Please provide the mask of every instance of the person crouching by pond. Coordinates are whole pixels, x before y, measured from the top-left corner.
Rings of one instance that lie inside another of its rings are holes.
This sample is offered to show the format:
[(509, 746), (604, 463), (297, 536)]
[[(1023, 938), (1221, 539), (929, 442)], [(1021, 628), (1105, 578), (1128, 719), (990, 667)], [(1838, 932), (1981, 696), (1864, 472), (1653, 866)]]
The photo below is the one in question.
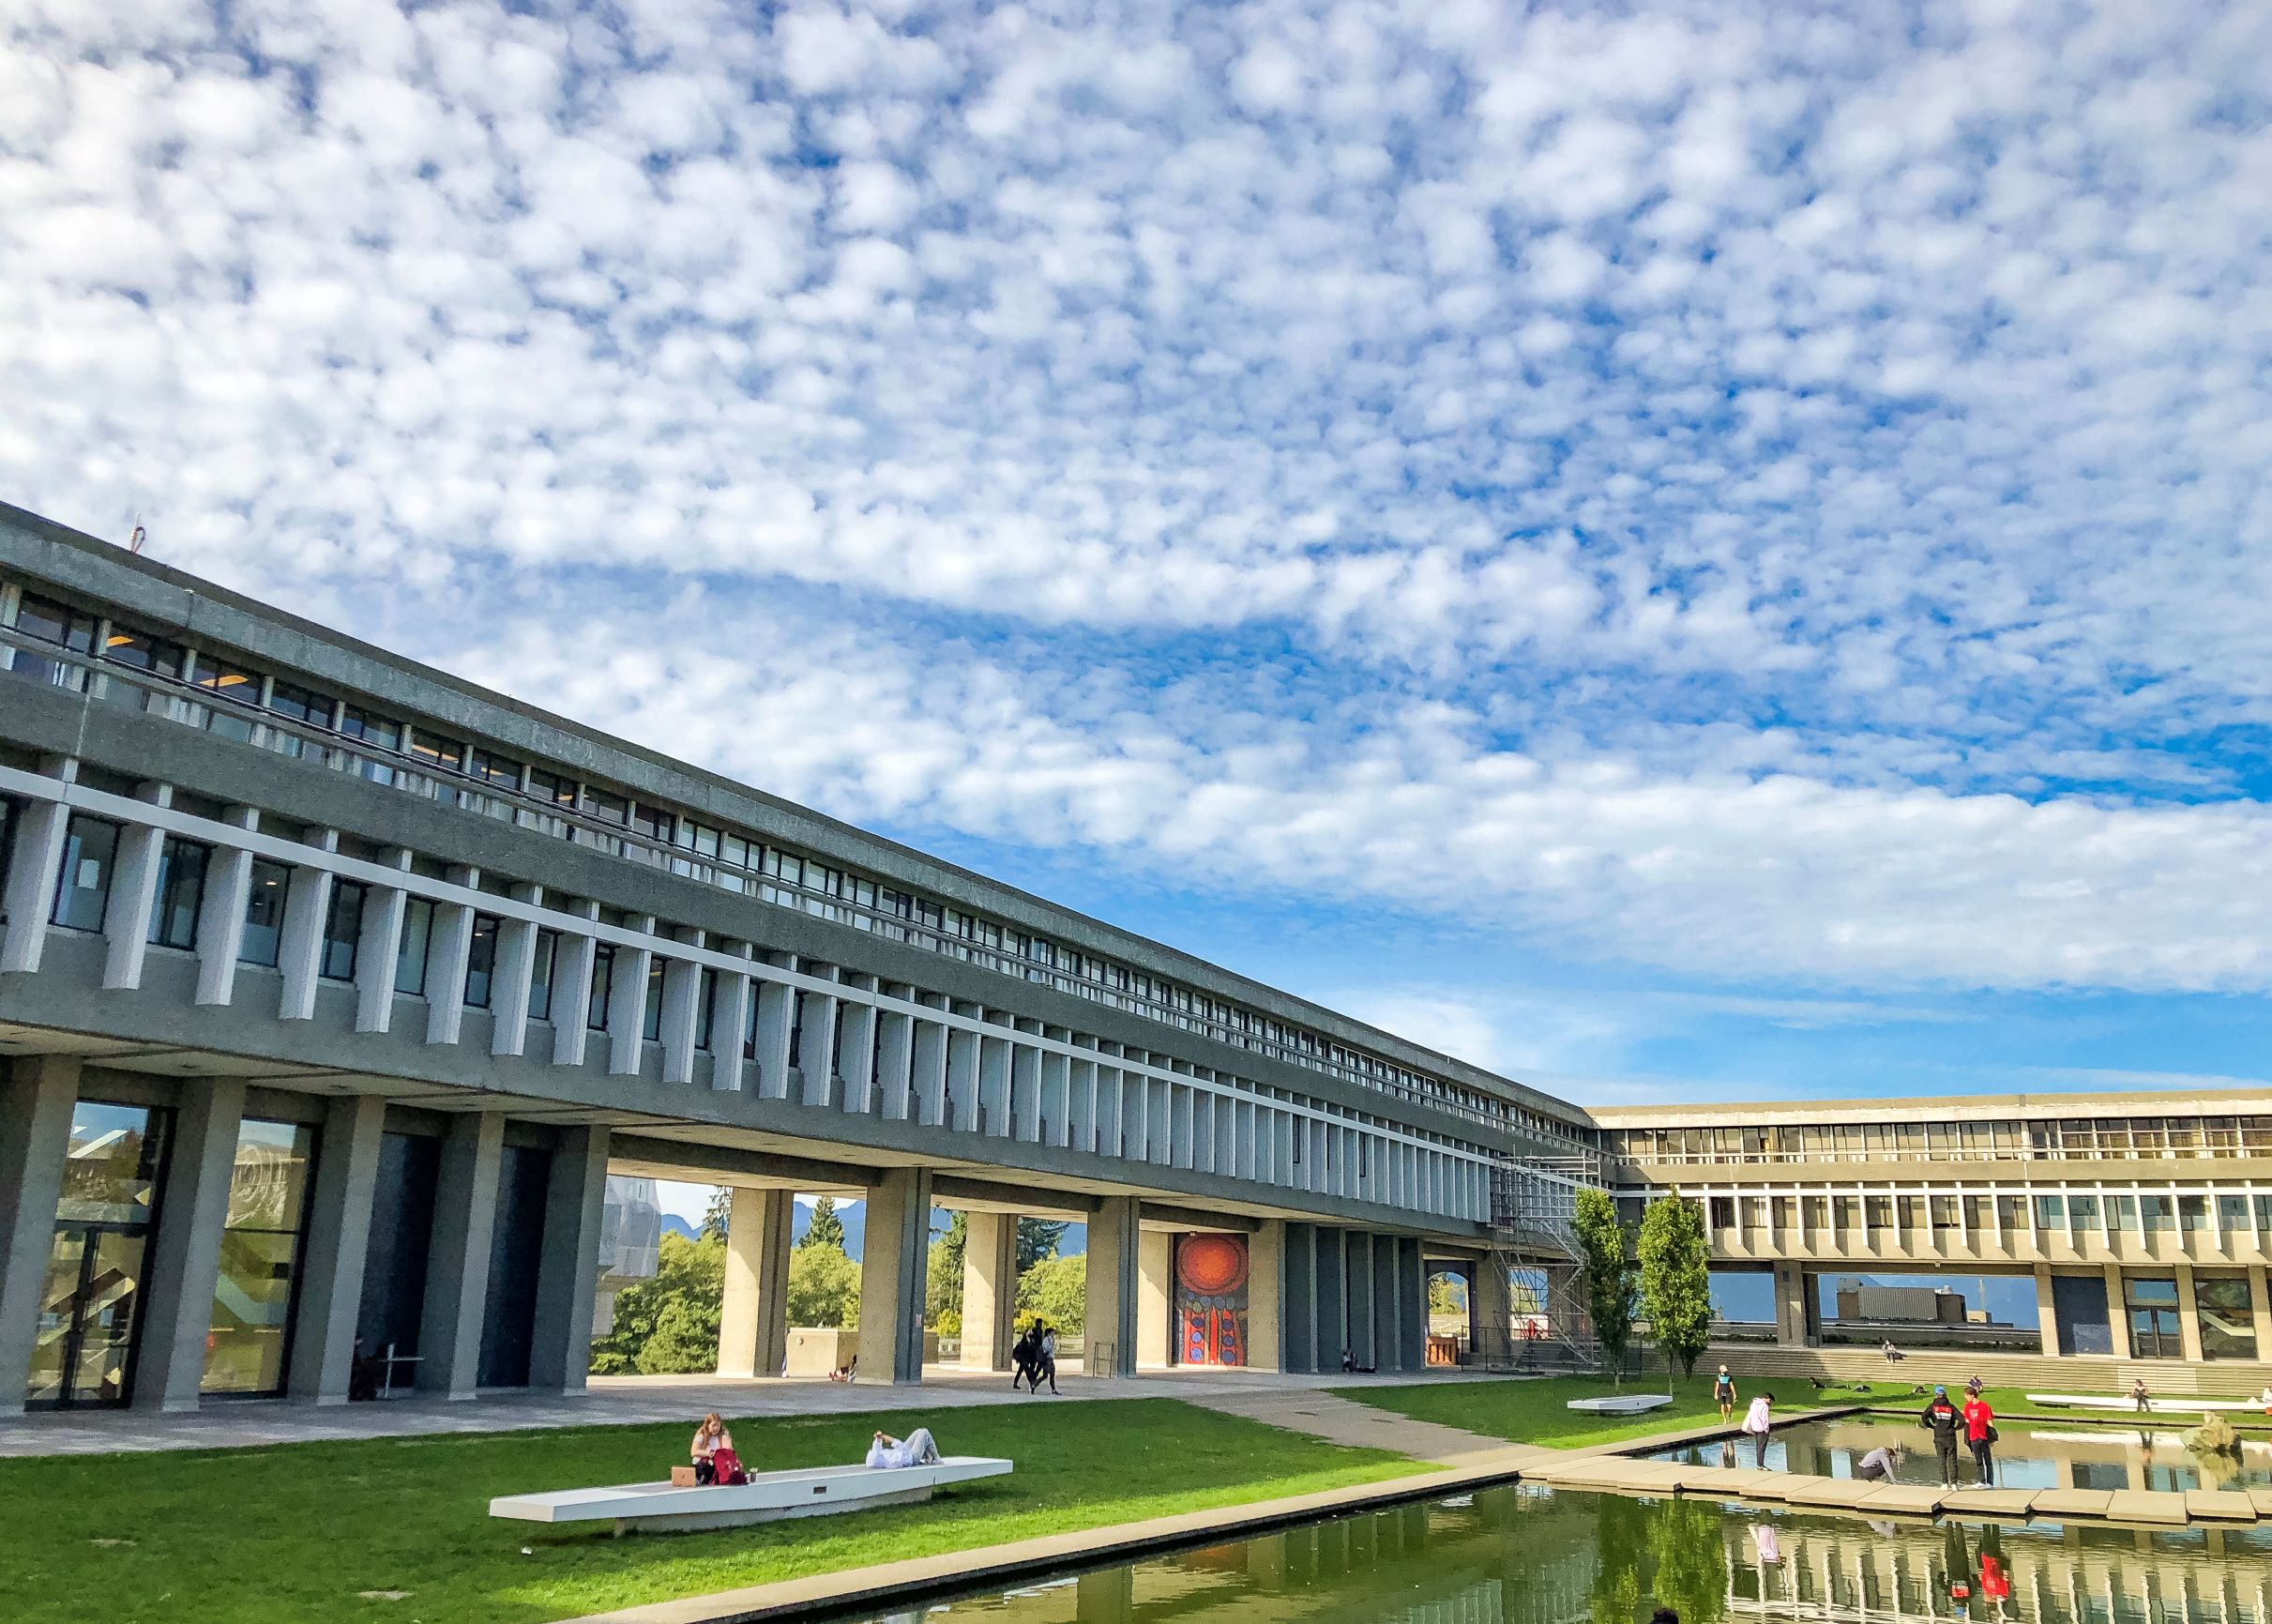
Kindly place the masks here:
[(744, 1483), (748, 1478), (735, 1452), (731, 1434), (718, 1412), (709, 1412), (698, 1427), (691, 1444), (690, 1452), (697, 1486), (731, 1485)]
[(935, 1464), (942, 1458), (929, 1428), (917, 1427), (903, 1441), (881, 1431), (874, 1432), (864, 1464), (871, 1469), (896, 1468)]
[(1765, 1469), (1765, 1457), (1772, 1424), (1770, 1413), (1775, 1395), (1768, 1391), (1758, 1395), (1751, 1402), (1741, 1429), (1753, 1439), (1755, 1451), (1755, 1466)]

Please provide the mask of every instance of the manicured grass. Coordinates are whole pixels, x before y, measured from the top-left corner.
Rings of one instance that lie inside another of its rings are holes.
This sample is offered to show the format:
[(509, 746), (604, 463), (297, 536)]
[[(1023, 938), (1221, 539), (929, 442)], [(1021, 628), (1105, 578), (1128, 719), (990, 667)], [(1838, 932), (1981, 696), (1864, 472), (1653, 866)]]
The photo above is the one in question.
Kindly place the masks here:
[[(1413, 1386), (1337, 1389), (1338, 1396), (1413, 1418), (1521, 1443), (1575, 1449), (1647, 1436), (1719, 1419), (1708, 1378), (1701, 1374), (1677, 1386), (1674, 1403), (1632, 1418), (1608, 1418), (1568, 1409), (1569, 1399), (1664, 1391), (1663, 1377), (1631, 1379), (1619, 1390), (1604, 1380), (1589, 1377), (1462, 1381)], [(1785, 1407), (1809, 1407), (1805, 1398), (1793, 1406), (1784, 1393)]]
[[(0, 1462), (0, 1618), (14, 1624), (308, 1624), (371, 1618), (397, 1624), (536, 1624), (625, 1605), (1407, 1475), (1413, 1463), (1380, 1451), (1345, 1449), (1166, 1399), (732, 1421), (739, 1451), (754, 1470), (857, 1461), (876, 1426), (897, 1433), (929, 1422), (948, 1452), (1013, 1457), (1016, 1473), (947, 1489), (931, 1503), (704, 1533), (615, 1540), (488, 1519), (487, 1500), (501, 1494), (658, 1479), (684, 1455), (692, 1425), (607, 1427), (239, 1449)], [(399, 1600), (365, 1598), (360, 1592), (407, 1592)]]

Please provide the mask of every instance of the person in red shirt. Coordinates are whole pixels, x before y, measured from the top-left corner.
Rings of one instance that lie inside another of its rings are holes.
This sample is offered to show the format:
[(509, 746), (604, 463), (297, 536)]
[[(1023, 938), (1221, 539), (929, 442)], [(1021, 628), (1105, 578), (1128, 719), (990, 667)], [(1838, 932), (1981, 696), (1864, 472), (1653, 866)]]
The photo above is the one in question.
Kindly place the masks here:
[(1992, 1411), (1983, 1395), (1974, 1393), (1961, 1408), (1966, 1438), (1975, 1461), (1979, 1486), (1988, 1487), (1993, 1484), (1993, 1466), (1992, 1449), (1997, 1436)]

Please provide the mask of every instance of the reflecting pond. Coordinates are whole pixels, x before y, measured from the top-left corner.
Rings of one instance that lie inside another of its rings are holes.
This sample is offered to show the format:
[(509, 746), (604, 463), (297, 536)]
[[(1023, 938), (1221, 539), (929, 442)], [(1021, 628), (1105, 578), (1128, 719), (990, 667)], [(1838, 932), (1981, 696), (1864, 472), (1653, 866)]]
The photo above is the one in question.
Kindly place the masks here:
[[(2201, 1457), (2185, 1448), (2178, 1430), (2066, 1423), (1999, 1423), (2000, 1439), (1994, 1451), (1998, 1487), (2180, 1491), (2207, 1488), (2272, 1488), (2272, 1443), (2246, 1438), (2238, 1457)], [(1883, 1444), (1902, 1450), (1895, 1474), (1898, 1481), (1936, 1485), (1941, 1479), (1930, 1434), (1911, 1418), (1857, 1416), (1850, 1419), (1796, 1423), (1773, 1433), (1765, 1460), (1766, 1468), (1850, 1480), (1861, 1456)], [(1754, 1449), (1749, 1439), (1694, 1443), (1655, 1453), (1648, 1458), (1695, 1465), (1754, 1465)], [(1960, 1450), (1960, 1476), (1964, 1484), (1975, 1480), (1969, 1451)]]
[(1659, 1602), (1676, 1608), (1683, 1624), (1749, 1620), (1990, 1619), (2019, 1624), (2272, 1624), (2272, 1530), (2189, 1528), (2148, 1531), (2034, 1524), (1856, 1522), (1690, 1498), (1651, 1500), (1509, 1486), (1309, 1524), (1272, 1534), (886, 1615), (893, 1624), (1642, 1624)]

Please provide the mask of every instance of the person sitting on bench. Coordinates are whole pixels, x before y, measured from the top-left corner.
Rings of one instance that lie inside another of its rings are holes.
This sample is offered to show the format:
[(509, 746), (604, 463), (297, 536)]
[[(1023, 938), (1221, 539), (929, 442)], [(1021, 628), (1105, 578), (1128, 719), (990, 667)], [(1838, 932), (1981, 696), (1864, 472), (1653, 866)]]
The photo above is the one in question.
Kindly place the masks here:
[(746, 1476), (734, 1447), (731, 1435), (718, 1412), (709, 1412), (694, 1434), (690, 1450), (697, 1486), (732, 1485), (746, 1482)]
[(881, 1430), (874, 1433), (864, 1464), (871, 1469), (893, 1468), (936, 1464), (941, 1458), (932, 1433), (927, 1427), (917, 1427), (903, 1440), (894, 1438)]

